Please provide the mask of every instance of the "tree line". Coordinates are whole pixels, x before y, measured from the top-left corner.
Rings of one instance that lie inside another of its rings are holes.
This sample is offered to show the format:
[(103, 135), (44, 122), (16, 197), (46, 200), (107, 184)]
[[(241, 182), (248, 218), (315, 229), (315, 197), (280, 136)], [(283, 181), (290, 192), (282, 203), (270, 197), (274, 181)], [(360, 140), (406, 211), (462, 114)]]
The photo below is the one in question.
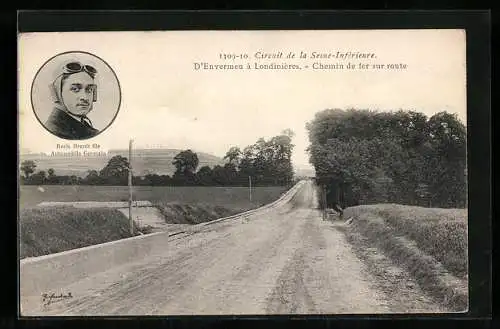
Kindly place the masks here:
[[(142, 176), (132, 176), (132, 185), (150, 186), (248, 186), (250, 178), (254, 186), (284, 186), (292, 183), (294, 174), (291, 162), (291, 156), (293, 148), (292, 140), (294, 133), (289, 128), (280, 134), (267, 140), (261, 137), (255, 144), (246, 147), (242, 150), (238, 147), (234, 146), (229, 149), (224, 157), (225, 165), (207, 166), (199, 168), (199, 160), (197, 154), (191, 150), (183, 150), (176, 155), (172, 162), (176, 169), (172, 176), (167, 175), (149, 174)], [(116, 186), (127, 185), (130, 165), (126, 157), (116, 155), (109, 160), (105, 167), (100, 170), (88, 170), (86, 177), (70, 176), (58, 176), (53, 169), (36, 171), (36, 163), (31, 160), (21, 162), (21, 184), (28, 185), (111, 185)]]
[(306, 125), (309, 134), (310, 144), (309, 150), (311, 164), (315, 167), (317, 183), (326, 187), (327, 196), (326, 201), (329, 206), (338, 203), (345, 207), (360, 204), (385, 202), (435, 207), (467, 207), (466, 128), (455, 115), (445, 112), (440, 112), (428, 118), (425, 114), (414, 111), (380, 112), (352, 109), (347, 110), (329, 109), (316, 114), (314, 119)]

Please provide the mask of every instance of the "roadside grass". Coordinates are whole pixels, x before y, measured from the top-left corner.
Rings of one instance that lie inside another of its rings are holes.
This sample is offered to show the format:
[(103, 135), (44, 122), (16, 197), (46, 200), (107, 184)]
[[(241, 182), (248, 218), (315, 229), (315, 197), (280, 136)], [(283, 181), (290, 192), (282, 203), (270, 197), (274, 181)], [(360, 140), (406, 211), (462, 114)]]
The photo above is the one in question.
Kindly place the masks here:
[[(447, 310), (433, 300), (431, 294), (422, 294), (423, 290), (409, 271), (405, 268), (400, 266), (396, 266), (395, 262), (389, 257), (387, 252), (382, 252), (381, 249), (373, 246), (369, 239), (356, 230), (352, 230), (347, 226), (338, 226), (335, 228), (344, 233), (347, 241), (352, 247), (356, 255), (365, 265), (370, 273), (376, 278), (375, 283), (387, 296), (387, 301), (391, 312), (398, 313), (439, 313)], [(350, 232), (346, 233), (347, 229)]]
[[(462, 257), (461, 251), (450, 251), (456, 244), (456, 240), (466, 241), (467, 235), (462, 226), (456, 224), (464, 221), (463, 217), (457, 216), (463, 212), (459, 210), (430, 209), (397, 205), (370, 205), (368, 206), (359, 206), (346, 209), (345, 218), (353, 217), (351, 224), (344, 230), (347, 235), (362, 234), (370, 245), (365, 247), (376, 247), (383, 251), (396, 265), (406, 269), (425, 291), (429, 293), (434, 299), (454, 312), (466, 311), (468, 306), (467, 277), (462, 274), (467, 272), (467, 257)], [(441, 262), (438, 258), (452, 258)], [(449, 225), (452, 220), (458, 220), (454, 225)], [(454, 272), (462, 275), (453, 275)], [(465, 254), (467, 249), (465, 244)]]
[(452, 274), (461, 278), (466, 279), (468, 274), (468, 254), (467, 209), (446, 209), (432, 208), (412, 207), (390, 204), (392, 205), (377, 205), (376, 210), (383, 219), (399, 233), (414, 241), (421, 250), (430, 255), (443, 264)]
[[(33, 257), (55, 253), (130, 237), (128, 218), (116, 209), (104, 208), (81, 209), (69, 206), (63, 207), (33, 208), (21, 209), (19, 226), (20, 234), (20, 258)], [(134, 232), (145, 234), (151, 232), (150, 228), (139, 229), (136, 225)]]

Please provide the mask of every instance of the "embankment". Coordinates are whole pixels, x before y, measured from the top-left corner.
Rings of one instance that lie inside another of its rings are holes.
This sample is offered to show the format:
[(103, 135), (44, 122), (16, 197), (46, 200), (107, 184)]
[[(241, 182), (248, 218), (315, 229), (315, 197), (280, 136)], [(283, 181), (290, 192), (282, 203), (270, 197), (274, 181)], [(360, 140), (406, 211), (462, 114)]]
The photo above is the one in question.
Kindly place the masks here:
[[(128, 218), (122, 213), (116, 209), (106, 208), (93, 208), (87, 209), (68, 206), (60, 207), (39, 207), (21, 210), (19, 219), (20, 225), (20, 258), (35, 257), (84, 247), (131, 237)], [(138, 234), (148, 233), (147, 229), (135, 227), (134, 231)]]
[(164, 220), (167, 224), (197, 224), (214, 220), (220, 218), (233, 215), (240, 212), (225, 207), (206, 204), (185, 204), (169, 202), (155, 202), (154, 207), (159, 210), (160, 214), (163, 216)]
[(344, 215), (348, 223), (343, 230), (350, 243), (357, 249), (364, 249), (375, 248), (383, 252), (395, 265), (408, 271), (422, 289), (426, 292), (441, 305), (453, 312), (464, 312), (468, 309), (467, 250), (467, 209), (439, 209), (414, 207), (390, 204), (371, 205), (352, 207), (345, 210)]

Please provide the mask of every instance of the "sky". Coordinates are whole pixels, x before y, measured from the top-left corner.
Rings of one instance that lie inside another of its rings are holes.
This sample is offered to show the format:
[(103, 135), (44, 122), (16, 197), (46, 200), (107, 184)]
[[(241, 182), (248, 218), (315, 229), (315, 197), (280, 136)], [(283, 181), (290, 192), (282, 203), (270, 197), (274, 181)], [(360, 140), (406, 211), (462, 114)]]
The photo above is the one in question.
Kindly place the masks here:
[[(59, 53), (77, 50), (92, 53), (105, 60), (116, 74), (121, 92), (120, 108), (113, 123), (98, 136), (81, 143), (98, 143), (103, 151), (119, 148), (127, 149), (129, 139), (133, 139), (135, 148), (157, 148), (192, 149), (222, 157), (231, 146), (245, 147), (256, 142), (260, 137), (269, 138), (288, 128), (295, 132), (292, 162), (296, 168), (306, 169), (311, 168), (306, 150), (309, 142), (305, 125), (314, 118), (315, 113), (328, 108), (363, 108), (382, 111), (403, 109), (422, 112), (429, 116), (441, 111), (456, 113), (462, 122), (466, 123), (466, 82), (465, 33), (461, 30), (427, 30), (306, 31), (172, 31), (150, 32), (80, 32), (20, 34), (18, 39), (19, 105), (19, 149), (34, 152), (52, 152), (58, 144), (67, 142), (52, 135), (44, 129), (36, 118), (31, 103), (31, 85), (38, 71), (48, 59)], [(212, 64), (255, 64), (284, 63), (301, 65), (302, 70), (194, 70), (194, 62), (204, 62)], [(106, 98), (114, 87), (101, 81), (100, 101), (88, 116), (103, 127), (117, 105)], [(335, 53), (348, 52), (375, 53), (375, 59), (312, 59), (311, 53)], [(407, 69), (346, 69), (348, 61), (354, 64), (407, 64)], [(297, 54), (293, 59), (255, 59), (256, 52), (273, 53), (282, 51), (285, 57), (289, 52)], [(345, 69), (325, 70), (310, 69), (317, 61), (326, 64), (343, 64)], [(246, 54), (248, 59), (219, 59), (220, 54)], [(297, 58), (301, 51), (310, 56), (305, 59)]]

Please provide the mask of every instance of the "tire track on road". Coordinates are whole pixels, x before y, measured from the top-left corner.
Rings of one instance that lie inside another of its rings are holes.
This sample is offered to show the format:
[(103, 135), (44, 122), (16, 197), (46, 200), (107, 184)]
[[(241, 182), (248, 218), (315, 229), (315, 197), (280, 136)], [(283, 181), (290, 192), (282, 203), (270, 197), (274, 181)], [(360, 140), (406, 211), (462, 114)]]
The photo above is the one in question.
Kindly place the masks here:
[(324, 241), (315, 239), (309, 235), (311, 223), (316, 217), (316, 212), (309, 210), (307, 215), (302, 211), (295, 210), (297, 218), (302, 215), (300, 220), (304, 221), (300, 228), (300, 239), (297, 240), (298, 247), (294, 253), (293, 257), (289, 260), (282, 270), (280, 275), (276, 282), (276, 287), (267, 299), (266, 314), (297, 314), (316, 313), (316, 305), (307, 287), (305, 280), (305, 274), (308, 269), (308, 259), (312, 257), (309, 254), (311, 249), (319, 248), (324, 245)]
[[(221, 262), (210, 268), (201, 276), (196, 278), (185, 292), (179, 296), (179, 300), (188, 301), (178, 305), (165, 305), (163, 313), (174, 314), (180, 312), (191, 312), (198, 314), (262, 314), (263, 310), (261, 304), (267, 294), (273, 287), (277, 270), (276, 269), (290, 251), (283, 247), (289, 245), (288, 241), (293, 238), (296, 230), (293, 225), (287, 225), (287, 219), (274, 213), (244, 224), (237, 224), (231, 232), (230, 239), (234, 240), (235, 249), (227, 249), (213, 252), (219, 252), (227, 254)], [(199, 300), (187, 300), (187, 297), (197, 293)]]
[(317, 313), (317, 307), (315, 302), (309, 291), (305, 275), (307, 271), (311, 271), (309, 266), (309, 262), (315, 250), (324, 249), (325, 243), (323, 235), (317, 233), (312, 229), (314, 221), (318, 219), (318, 212), (314, 209), (316, 205), (315, 190), (310, 184), (305, 187), (294, 198), (292, 206), (287, 210), (287, 214), (296, 218), (300, 228), (299, 237), (296, 242), (297, 248), (291, 258), (283, 268), (276, 282), (276, 287), (267, 298), (266, 303), (266, 314), (296, 314)]

